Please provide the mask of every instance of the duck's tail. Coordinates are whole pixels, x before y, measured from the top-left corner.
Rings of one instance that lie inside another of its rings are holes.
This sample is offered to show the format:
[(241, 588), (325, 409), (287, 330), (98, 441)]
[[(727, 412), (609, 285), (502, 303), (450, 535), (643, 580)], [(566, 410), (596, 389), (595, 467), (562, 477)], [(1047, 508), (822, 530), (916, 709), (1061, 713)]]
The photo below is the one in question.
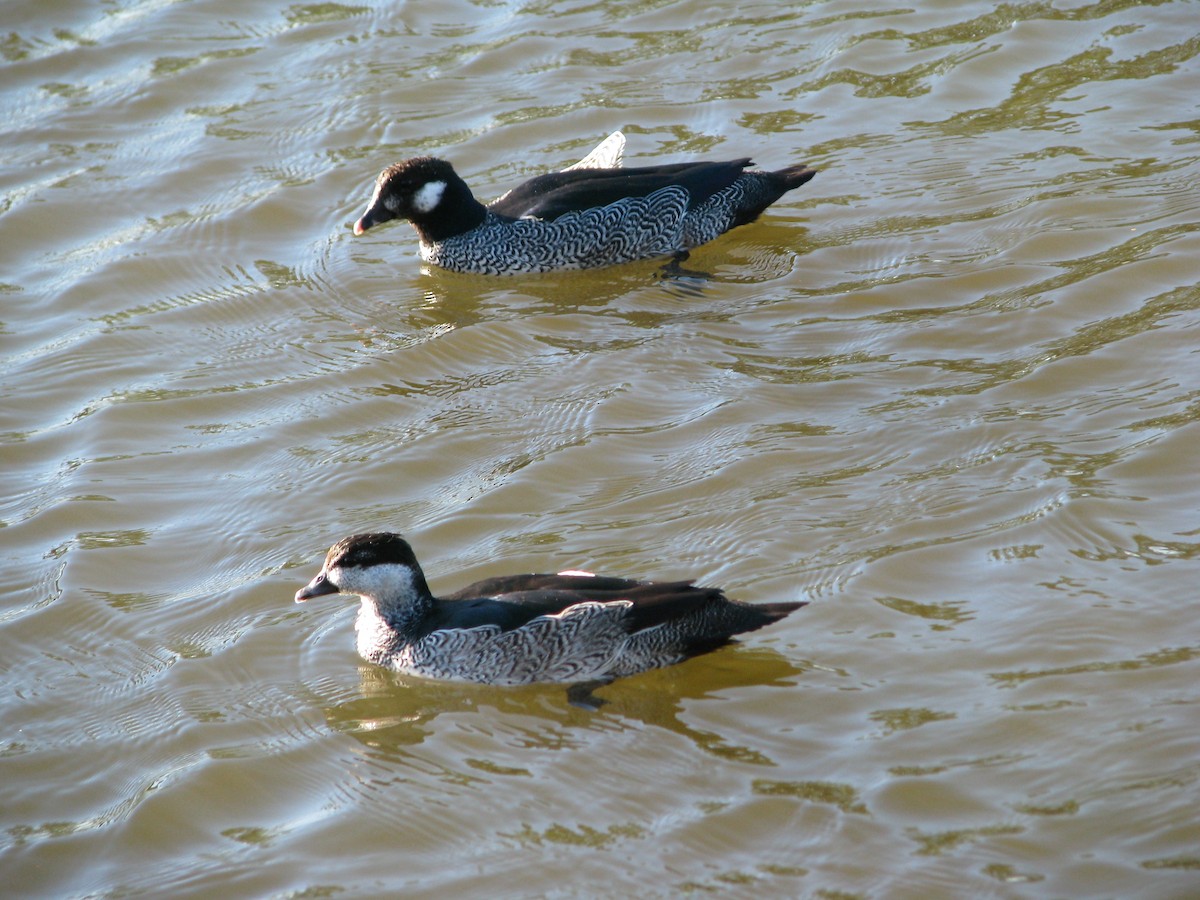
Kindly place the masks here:
[(784, 192), (794, 189), (808, 182), (817, 174), (817, 170), (811, 168), (804, 164), (797, 164), (772, 172), (780, 181)]
[(750, 604), (742, 603), (737, 604), (739, 615), (734, 626), (734, 633), (743, 633), (761, 628), (778, 621), (801, 607), (807, 605), (807, 601), (794, 601)]
[(779, 602), (750, 604), (756, 613), (762, 622), (753, 627), (762, 627), (777, 621), (783, 618), (801, 607), (808, 605), (808, 601), (793, 601), (789, 602)]
[(764, 210), (787, 192), (806, 183), (816, 175), (818, 171), (803, 164), (798, 164), (773, 171), (755, 170), (744, 174), (748, 182), (746, 195), (742, 203), (734, 212), (733, 220), (729, 228), (736, 227), (754, 221)]
[(692, 622), (692, 628), (683, 634), (681, 646), (687, 656), (708, 652), (731, 641), (735, 635), (755, 631), (778, 621), (797, 609), (806, 606), (807, 602), (748, 603), (728, 600), (722, 597), (720, 602), (711, 605)]

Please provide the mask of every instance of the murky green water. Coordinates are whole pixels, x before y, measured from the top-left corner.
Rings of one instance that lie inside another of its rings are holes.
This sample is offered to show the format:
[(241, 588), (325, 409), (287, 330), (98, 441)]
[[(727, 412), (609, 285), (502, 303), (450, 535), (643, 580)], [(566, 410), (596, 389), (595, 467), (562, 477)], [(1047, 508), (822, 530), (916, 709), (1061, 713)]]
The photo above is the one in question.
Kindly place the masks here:
[[(1200, 553), (1200, 111), (1200, 31), (1194, 3), (973, 3), (891, 7), (850, 2), (312, 4), (193, 2), (31, 3), (5, 2), (0, 29), (0, 471), (0, 873), (13, 896), (666, 896), (707, 890), (738, 897), (1190, 897), (1200, 892), (1200, 633), (1195, 614)], [(438, 591), (495, 573), (567, 568), (718, 583), (743, 600), (810, 599), (810, 607), (731, 649), (609, 686), (598, 714), (567, 706), (561, 688), (497, 689), (398, 680), (356, 659), (350, 602), (291, 603), (334, 538), (378, 527), (406, 533)], [(349, 228), (382, 165), (419, 152), (447, 156), (485, 198), (577, 158), (617, 127), (629, 135), (628, 162), (750, 155), (769, 168), (807, 160), (822, 172), (763, 218), (692, 255), (707, 277), (663, 283), (654, 264), (501, 281), (424, 271), (402, 223), (353, 239)]]

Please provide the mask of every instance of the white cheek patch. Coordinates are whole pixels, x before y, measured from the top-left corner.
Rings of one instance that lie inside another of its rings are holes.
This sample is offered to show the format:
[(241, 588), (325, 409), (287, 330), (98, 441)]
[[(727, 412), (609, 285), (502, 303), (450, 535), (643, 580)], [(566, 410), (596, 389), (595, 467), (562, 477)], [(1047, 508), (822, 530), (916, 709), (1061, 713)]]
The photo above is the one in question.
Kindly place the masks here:
[(446, 187), (446, 181), (436, 180), (424, 184), (413, 196), (413, 208), (417, 211), (423, 213), (431, 212), (440, 203)]

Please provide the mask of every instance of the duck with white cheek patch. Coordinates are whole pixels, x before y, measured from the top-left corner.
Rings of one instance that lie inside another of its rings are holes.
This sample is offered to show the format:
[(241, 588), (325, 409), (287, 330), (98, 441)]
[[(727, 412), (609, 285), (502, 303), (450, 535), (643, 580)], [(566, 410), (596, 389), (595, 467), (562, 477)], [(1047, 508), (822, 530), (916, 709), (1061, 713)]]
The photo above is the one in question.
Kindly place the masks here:
[(806, 183), (817, 173), (803, 164), (772, 171), (752, 170), (749, 157), (723, 162), (688, 162), (632, 168), (619, 167), (625, 137), (617, 131), (577, 165), (529, 180), (486, 206), (480, 203), (446, 160), (419, 156), (387, 167), (379, 176), (368, 208), (353, 226), (356, 235), (393, 218), (407, 218), (417, 232), (424, 261), (456, 271), (486, 274), (508, 274), (597, 267), (666, 256), (682, 261), (691, 249), (754, 219), (786, 193)]
[(356, 625), (358, 653), (371, 662), (416, 676), (500, 685), (558, 682), (571, 685), (567, 695), (576, 704), (594, 709), (600, 703), (590, 691), (619, 677), (669, 665), (720, 647), (737, 635), (767, 626), (805, 605), (804, 601), (751, 604), (727, 598), (720, 588), (698, 587), (689, 581), (648, 582), (576, 572), (503, 576), (482, 580), (444, 598), (433, 597), (409, 543), (393, 533), (368, 533), (345, 538), (331, 547), (319, 573), (294, 596), (297, 603), (328, 594), (351, 594), (362, 598)]

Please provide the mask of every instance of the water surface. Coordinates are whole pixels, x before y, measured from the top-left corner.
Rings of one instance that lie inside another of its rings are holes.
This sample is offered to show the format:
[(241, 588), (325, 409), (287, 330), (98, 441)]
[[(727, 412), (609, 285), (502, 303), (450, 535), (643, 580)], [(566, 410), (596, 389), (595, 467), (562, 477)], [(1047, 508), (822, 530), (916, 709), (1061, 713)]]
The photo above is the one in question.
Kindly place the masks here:
[[(1195, 102), (1200, 44), (1193, 3), (969, 3), (895, 7), (852, 2), (307, 4), (80, 0), (67, 4), (6, 3), (0, 35), (0, 380), (0, 547), (0, 871), (15, 896), (667, 896), (703, 890), (750, 897), (1193, 896), (1200, 888), (1197, 731), (1200, 388), (1200, 116)], [(352, 602), (290, 602), (335, 538), (379, 527), (406, 533), (439, 591), (496, 573), (571, 568), (720, 584), (745, 601), (807, 599), (811, 606), (731, 649), (611, 685), (597, 714), (567, 706), (562, 688), (499, 689), (395, 679), (354, 656)], [(663, 281), (654, 263), (498, 281), (425, 270), (401, 222), (355, 240), (349, 231), (381, 166), (418, 152), (447, 156), (484, 198), (577, 159), (617, 127), (629, 136), (628, 161), (752, 155), (765, 167), (808, 160), (821, 173), (761, 219), (692, 254), (697, 277)]]

